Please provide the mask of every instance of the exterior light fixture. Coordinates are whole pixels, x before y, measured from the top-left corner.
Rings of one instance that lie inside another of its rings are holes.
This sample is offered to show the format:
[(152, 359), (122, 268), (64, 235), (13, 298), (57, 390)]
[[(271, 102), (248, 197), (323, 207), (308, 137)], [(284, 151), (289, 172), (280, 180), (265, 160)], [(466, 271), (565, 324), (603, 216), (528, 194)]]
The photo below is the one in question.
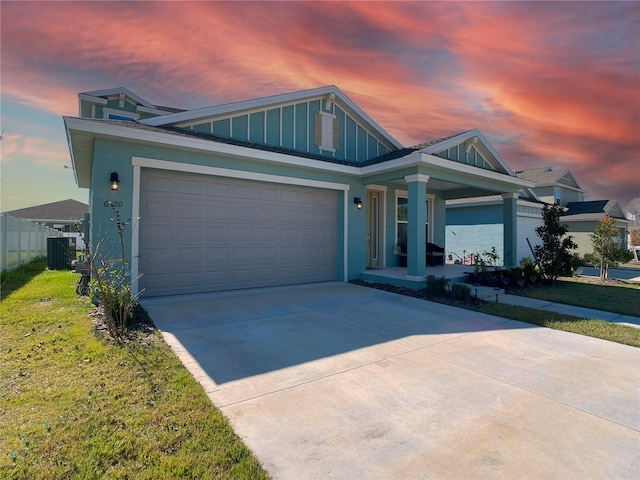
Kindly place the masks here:
[(119, 177), (117, 172), (112, 172), (110, 175), (110, 186), (111, 190), (116, 191), (118, 190), (119, 186), (118, 184), (120, 183)]
[(357, 209), (361, 209), (362, 207), (362, 201), (360, 197), (354, 197), (354, 199), (353, 201), (356, 206)]

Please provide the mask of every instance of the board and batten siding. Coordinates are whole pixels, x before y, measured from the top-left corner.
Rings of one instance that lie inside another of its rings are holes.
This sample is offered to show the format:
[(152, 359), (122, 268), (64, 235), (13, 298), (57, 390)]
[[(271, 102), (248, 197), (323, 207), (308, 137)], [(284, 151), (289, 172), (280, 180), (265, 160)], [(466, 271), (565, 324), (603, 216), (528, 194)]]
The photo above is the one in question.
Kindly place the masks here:
[(180, 124), (180, 128), (187, 128), (199, 132), (212, 134), (315, 154), (319, 154), (338, 159), (361, 162), (386, 154), (395, 148), (372, 131), (368, 130), (334, 103), (329, 113), (334, 114), (337, 121), (337, 138), (335, 152), (322, 151), (314, 141), (315, 127), (315, 116), (321, 109), (321, 100), (317, 99), (274, 108), (253, 111), (222, 118)]

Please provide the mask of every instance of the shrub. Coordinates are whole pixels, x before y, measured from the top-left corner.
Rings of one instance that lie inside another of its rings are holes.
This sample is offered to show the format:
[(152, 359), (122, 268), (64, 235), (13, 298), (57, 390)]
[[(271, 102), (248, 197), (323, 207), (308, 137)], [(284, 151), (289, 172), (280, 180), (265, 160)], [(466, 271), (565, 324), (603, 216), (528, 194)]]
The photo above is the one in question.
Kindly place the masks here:
[(440, 277), (436, 277), (432, 275), (426, 276), (426, 292), (431, 295), (438, 296), (444, 296), (446, 293), (446, 288), (448, 281), (444, 276)]
[(105, 322), (110, 334), (117, 337), (127, 328), (133, 318), (135, 306), (137, 305), (137, 298), (133, 296), (130, 281), (129, 263), (125, 255), (124, 236), (128, 221), (122, 221), (118, 210), (114, 210), (114, 219), (117, 229), (119, 244), (119, 256), (114, 258), (104, 258), (104, 254), (100, 256), (99, 251), (104, 245), (106, 238), (100, 241), (92, 252), (90, 245), (86, 242), (88, 250), (88, 258), (90, 265), (92, 279), (90, 283), (90, 291), (93, 296), (103, 308), (105, 317)]
[(451, 289), (452, 297), (457, 300), (463, 301), (465, 303), (469, 303), (471, 299), (471, 290), (468, 286), (463, 284), (456, 283), (453, 284)]
[(573, 241), (573, 237), (567, 235), (568, 229), (566, 225), (560, 223), (560, 218), (563, 212), (563, 208), (558, 205), (544, 205), (542, 212), (543, 220), (544, 224), (536, 228), (536, 232), (541, 240), (541, 244), (534, 247), (534, 250), (542, 275), (548, 279), (553, 281), (560, 276), (568, 276), (572, 274), (572, 268), (570, 263), (571, 255), (570, 250), (574, 250), (578, 247)]

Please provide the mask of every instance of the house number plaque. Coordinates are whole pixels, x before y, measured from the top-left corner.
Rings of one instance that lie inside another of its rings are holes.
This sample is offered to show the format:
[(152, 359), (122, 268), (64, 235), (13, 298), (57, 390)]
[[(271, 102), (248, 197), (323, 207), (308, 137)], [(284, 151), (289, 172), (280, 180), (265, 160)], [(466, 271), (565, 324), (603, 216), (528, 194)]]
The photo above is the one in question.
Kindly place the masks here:
[(119, 208), (123, 206), (123, 202), (118, 202), (109, 200), (104, 202), (104, 207), (109, 207), (114, 208), (118, 207)]

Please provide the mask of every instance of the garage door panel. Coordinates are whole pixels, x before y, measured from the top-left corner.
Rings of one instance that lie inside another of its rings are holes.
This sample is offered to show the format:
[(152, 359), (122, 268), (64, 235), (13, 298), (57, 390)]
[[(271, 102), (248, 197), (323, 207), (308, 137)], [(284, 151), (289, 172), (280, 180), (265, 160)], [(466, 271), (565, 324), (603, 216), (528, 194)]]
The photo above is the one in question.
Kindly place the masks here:
[(181, 261), (187, 264), (193, 263), (201, 261), (203, 254), (202, 247), (185, 247), (180, 250)]
[(279, 213), (280, 213), (280, 219), (279, 219), (281, 223), (290, 224), (294, 224), (292, 225), (298, 224), (299, 220), (299, 210), (291, 208), (282, 208)]
[(329, 280), (336, 279), (336, 216), (337, 194), (330, 191), (257, 182), (142, 170), (140, 240), (140, 282), (146, 296), (202, 292)]
[(166, 218), (167, 212), (172, 211), (173, 207), (172, 203), (167, 201), (157, 201), (155, 204), (149, 205), (147, 210), (145, 213), (145, 219), (162, 219)]
[(217, 225), (207, 225), (203, 227), (205, 231), (205, 241), (208, 243), (224, 243), (229, 242), (233, 239), (231, 227), (225, 225), (221, 226)]
[(246, 185), (235, 185), (233, 189), (233, 195), (235, 199), (242, 200), (255, 200), (256, 196), (256, 191), (255, 187)]
[(174, 213), (174, 217), (179, 215), (184, 221), (192, 219), (196, 220), (202, 220), (204, 215), (204, 206), (202, 202), (186, 201), (180, 201), (174, 203), (173, 207)]
[(277, 189), (272, 187), (268, 188), (266, 187), (258, 187), (257, 192), (257, 198), (262, 201), (277, 202), (279, 197), (279, 193)]
[(210, 181), (206, 182), (207, 188), (207, 192), (208, 196), (219, 197), (226, 199), (230, 197), (232, 192), (232, 185), (218, 181)]
[(173, 183), (171, 179), (167, 177), (155, 176), (151, 177), (148, 177), (145, 186), (145, 190), (152, 192), (158, 192), (171, 193)]
[(237, 247), (232, 250), (232, 260), (234, 263), (239, 262), (251, 262), (255, 261), (255, 248), (252, 246), (248, 247)]
[(177, 282), (181, 287), (189, 289), (192, 288), (198, 288), (202, 282), (201, 273), (199, 272), (182, 272), (180, 273), (176, 273), (175, 275)]
[(180, 179), (176, 179), (173, 184), (173, 192), (178, 194), (187, 195), (194, 195), (199, 198), (206, 194), (207, 192), (206, 184), (202, 182), (192, 180)]
[(257, 207), (253, 206), (245, 205), (236, 205), (233, 211), (234, 216), (234, 220), (240, 222), (254, 222), (257, 217)]
[(175, 242), (187, 244), (201, 244), (204, 239), (204, 233), (202, 225), (190, 223), (181, 223), (173, 227), (173, 241)]

